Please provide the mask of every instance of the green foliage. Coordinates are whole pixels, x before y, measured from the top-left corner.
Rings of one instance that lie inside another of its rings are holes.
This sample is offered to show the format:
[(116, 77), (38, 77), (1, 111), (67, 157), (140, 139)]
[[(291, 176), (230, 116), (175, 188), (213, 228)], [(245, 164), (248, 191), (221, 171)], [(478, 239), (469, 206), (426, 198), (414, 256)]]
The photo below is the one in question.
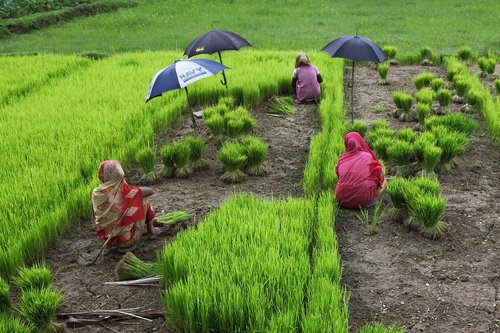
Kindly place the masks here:
[(225, 121), (224, 119), (221, 115), (217, 114), (212, 116), (205, 120), (206, 125), (208, 128), (213, 137), (217, 138), (221, 136), (224, 133), (225, 129)]
[(431, 88), (436, 92), (438, 92), (440, 90), (444, 83), (444, 80), (441, 78), (436, 78), (432, 80), (430, 84)]
[(208, 161), (201, 159), (205, 148), (205, 145), (202, 138), (196, 138), (189, 136), (184, 139), (184, 143), (189, 147), (190, 153), (190, 168), (193, 170), (200, 170), (208, 168)]
[(451, 165), (453, 159), (464, 151), (469, 141), (466, 135), (460, 132), (449, 131), (443, 126), (433, 126), (432, 130), (435, 134), (437, 139), (436, 147), (437, 146), (442, 149), (442, 152), (440, 160), (440, 167), (446, 168)]
[(413, 102), (413, 96), (404, 92), (397, 91), (392, 94), (392, 97), (395, 104), (398, 109), (404, 112), (409, 112), (411, 108), (411, 106)]
[(245, 147), (239, 143), (233, 142), (225, 142), (222, 147), (218, 154), (218, 159), (223, 163), (225, 172), (221, 178), (226, 182), (231, 183), (236, 183), (244, 179), (244, 173), (240, 170), (243, 165), (246, 161), (247, 157), (245, 154)]
[(428, 143), (424, 145), (423, 150), (423, 166), (424, 170), (430, 173), (434, 172), (439, 163), (441, 156), (442, 152), (442, 148), (436, 147), (434, 144)]
[(136, 155), (136, 160), (139, 165), (144, 173), (144, 179), (148, 181), (153, 181), (156, 177), (154, 170), (155, 156), (155, 152), (151, 147), (147, 146), (138, 151)]
[(433, 133), (429, 131), (425, 131), (415, 140), (414, 145), (413, 143), (415, 153), (418, 161), (423, 161), (423, 151), (424, 147), (430, 144), (431, 145), (433, 145), (437, 142)]
[(368, 209), (364, 208), (360, 208), (360, 214), (356, 214), (357, 218), (362, 222), (365, 228), (367, 233), (370, 235), (376, 234), (378, 230), (378, 226), (380, 218), (381, 212), (381, 206), (382, 202), (380, 200), (375, 204), (373, 214), (371, 221), (370, 220)]
[(374, 131), (373, 130), (369, 132), (366, 136), (366, 142), (370, 144), (376, 141), (380, 138), (384, 137), (388, 138), (392, 138), (394, 135), (394, 131), (390, 129), (385, 129), (381, 128)]
[(172, 177), (174, 175), (175, 163), (175, 147), (172, 143), (168, 145), (164, 145), (161, 150), (160, 155), (163, 162), (162, 173), (164, 175), (168, 177)]
[(372, 143), (372, 146), (376, 154), (376, 156), (382, 159), (386, 159), (388, 158), (387, 151), (388, 147), (392, 146), (393, 141), (391, 138), (385, 137), (381, 137)]
[(19, 319), (18, 318), (11, 315), (0, 313), (0, 332), (5, 333), (30, 333), (32, 332), (29, 327), (28, 327)]
[(356, 333), (403, 333), (407, 332), (407, 330), (398, 326), (394, 325), (392, 325), (388, 327), (385, 326), (381, 323), (369, 323), (371, 324), (366, 324), (356, 330)]
[(498, 80), (495, 80), (495, 84), (496, 94), (499, 95), (500, 95), (500, 79), (496, 79)]
[(244, 107), (238, 107), (236, 110), (225, 113), (224, 120), (226, 128), (226, 135), (231, 138), (237, 138), (243, 135), (249, 134), (255, 127), (255, 121)]
[(387, 120), (374, 120), (370, 125), (370, 127), (372, 131), (376, 131), (380, 129), (389, 129), (389, 124)]
[[(435, 75), (432, 73), (427, 72), (423, 72), (418, 75), (414, 77), (413, 78), (413, 82), (415, 86), (418, 90), (422, 89), (424, 87), (428, 87), (432, 84), (430, 83), (435, 79)], [(430, 58), (425, 58), (428, 59)]]
[(383, 63), (379, 64), (377, 69), (381, 79), (381, 83), (387, 83), (387, 76), (389, 69), (389, 64), (387, 63)]
[(10, 307), (11, 302), (10, 301), (10, 290), (9, 285), (5, 280), (0, 277), (0, 315), (3, 313), (7, 312)]
[(287, 115), (292, 114), (296, 111), (295, 110), (293, 106), (293, 99), (290, 97), (281, 97), (273, 96), (275, 97), (271, 98), (271, 103), (269, 108), (269, 112), (277, 114)]
[(247, 136), (242, 141), (246, 157), (246, 161), (247, 173), (251, 175), (259, 176), (267, 174), (263, 166), (263, 163), (267, 156), (268, 152), (268, 146), (261, 140), (255, 137)]
[(395, 165), (400, 166), (408, 164), (411, 160), (414, 154), (414, 150), (412, 144), (408, 142), (400, 140), (395, 140), (391, 146), (387, 148), (387, 154), (389, 158)]
[(410, 128), (404, 128), (396, 132), (396, 139), (408, 142), (408, 143), (412, 143), (416, 140), (417, 136), (417, 134)]
[(467, 103), (472, 106), (475, 106), (480, 107), (483, 102), (485, 99), (483, 96), (483, 90), (480, 90), (475, 88), (471, 88), (467, 93)]
[(119, 281), (134, 280), (144, 278), (156, 276), (160, 276), (160, 267), (158, 263), (150, 263), (143, 261), (138, 258), (131, 252), (127, 252), (118, 263), (115, 269), (115, 273), (116, 277)]
[(416, 194), (409, 199), (408, 204), (408, 211), (413, 223), (417, 224), (423, 233), (434, 238), (442, 234), (443, 227), (441, 220), (445, 210), (445, 201), (443, 198), (439, 198), (435, 196), (423, 194)]
[(457, 95), (460, 97), (465, 97), (467, 93), (470, 88), (470, 83), (466, 77), (461, 76), (459, 77), (455, 77), (454, 80), (454, 84), (456, 91)]
[(426, 104), (430, 106), (431, 106), (435, 96), (435, 92), (430, 88), (425, 87), (425, 88), (420, 89), (416, 94), (416, 99), (417, 103)]
[[(427, 119), (425, 124), (428, 129), (432, 129), (437, 126), (443, 126), (450, 131), (454, 131), (462, 133), (468, 136), (472, 134), (476, 127), (476, 123), (470, 116), (464, 115), (460, 113), (451, 113), (444, 116), (434, 116)], [(440, 134), (436, 133), (436, 137)]]
[(447, 89), (439, 89), (437, 93), (436, 94), (436, 98), (438, 101), (441, 107), (448, 107), (451, 101), (452, 95), (452, 93)]
[(483, 75), (488, 74), (494, 74), (496, 65), (496, 59), (492, 57), (479, 57), (477, 61)]
[(471, 60), (473, 57), (472, 50), (471, 48), (467, 46), (462, 46), (458, 51), (457, 55), (460, 60), (465, 61)]
[(439, 195), (441, 188), (439, 182), (435, 179), (430, 178), (420, 176), (422, 177), (416, 177), (411, 180), (412, 184), (418, 188), (425, 195), (433, 196), (436, 197)]
[(176, 177), (183, 178), (188, 177), (192, 172), (190, 161), (191, 155), (190, 146), (184, 142), (172, 142), (173, 149), (173, 153), (172, 158), (175, 164), (174, 174)]
[(388, 182), (387, 189), (387, 193), (395, 209), (401, 209), (399, 210), (405, 209), (407, 202), (406, 200), (407, 194), (410, 190), (411, 187), (407, 179), (400, 177), (395, 177)]
[(228, 110), (234, 107), (236, 103), (236, 101), (234, 97), (230, 96), (227, 96), (219, 98), (218, 105), (219, 107), (223, 106), (227, 107)]
[(53, 332), (55, 329), (54, 317), (61, 301), (62, 297), (60, 293), (46, 289), (32, 289), (24, 291), (21, 295), (21, 304), (20, 311), (34, 329), (43, 332)]
[(49, 269), (43, 264), (35, 263), (31, 268), (23, 267), (17, 270), (18, 275), (14, 279), (14, 284), (20, 289), (24, 291), (34, 289), (38, 290), (48, 288), (51, 286), (51, 273)]
[(389, 60), (391, 59), (395, 59), (397, 51), (397, 50), (396, 46), (387, 45), (387, 46), (382, 47), (382, 49), (386, 55)]
[(372, 112), (376, 114), (382, 113), (385, 112), (385, 108), (381, 106), (377, 106)]
[(174, 211), (166, 214), (157, 218), (158, 221), (167, 225), (172, 225), (186, 220), (192, 216), (188, 213), (183, 211)]
[(422, 60), (428, 59), (426, 60), (431, 60), (432, 56), (433, 56), (433, 52), (431, 48), (427, 46), (425, 46), (420, 49), (420, 55)]
[(425, 126), (425, 121), (429, 115), (430, 113), (430, 107), (428, 104), (418, 103), (417, 105), (416, 112), (417, 110), (418, 121), (421, 126)]
[(349, 123), (345, 125), (345, 128), (346, 134), (350, 132), (356, 132), (360, 134), (360, 136), (364, 137), (368, 128), (368, 126), (365, 121), (359, 120), (351, 124)]

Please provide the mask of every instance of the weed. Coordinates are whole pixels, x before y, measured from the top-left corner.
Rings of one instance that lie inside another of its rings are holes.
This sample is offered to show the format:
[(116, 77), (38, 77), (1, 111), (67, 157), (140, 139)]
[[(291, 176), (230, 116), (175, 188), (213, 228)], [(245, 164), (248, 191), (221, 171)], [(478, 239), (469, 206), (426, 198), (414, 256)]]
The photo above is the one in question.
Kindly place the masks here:
[(422, 60), (431, 60), (433, 53), (431, 48), (427, 46), (420, 48), (420, 55)]
[(161, 150), (160, 155), (162, 159), (163, 163), (163, 167), (162, 168), (161, 173), (167, 177), (172, 177), (174, 176), (175, 164), (175, 146), (172, 144), (168, 145), (164, 145)]
[(436, 94), (436, 98), (438, 101), (441, 107), (445, 108), (449, 106), (450, 102), (451, 102), (452, 94), (448, 89), (439, 89), (437, 93)]
[(24, 316), (34, 329), (35, 331), (46, 332), (54, 332), (57, 328), (56, 324), (53, 320), (60, 303), (62, 296), (59, 292), (52, 291), (48, 289), (32, 289), (24, 291), (21, 296), (21, 302), (20, 313)]
[(10, 290), (9, 285), (5, 280), (0, 277), (0, 314), (3, 313), (7, 312), (10, 307), (11, 302), (10, 301)]
[(417, 136), (417, 134), (410, 128), (404, 128), (396, 132), (396, 139), (408, 142), (408, 143), (412, 143), (416, 140)]
[(389, 64), (387, 63), (383, 63), (379, 64), (377, 69), (381, 79), (379, 82), (379, 83), (383, 84), (387, 84), (387, 77), (389, 69)]
[(196, 138), (189, 136), (184, 139), (185, 144), (189, 146), (190, 152), (190, 169), (195, 170), (200, 170), (207, 169), (209, 166), (207, 161), (201, 158), (205, 149), (205, 145), (202, 138)]
[(158, 263), (150, 263), (143, 261), (138, 258), (131, 252), (127, 252), (117, 264), (115, 268), (115, 272), (116, 278), (120, 281), (133, 280), (150, 277), (157, 276), (161, 275), (160, 268)]
[(416, 108), (419, 125), (421, 125), (423, 128), (425, 125), (425, 121), (428, 116), (429, 116), (430, 112), (430, 106), (427, 104), (418, 103)]
[(385, 108), (381, 106), (377, 106), (373, 111), (373, 113), (377, 114), (385, 112)]
[(431, 82), (435, 79), (435, 75), (432, 73), (427, 72), (423, 72), (418, 75), (414, 77), (413, 78), (413, 82), (418, 91), (424, 87), (427, 87), (431, 85)]
[(408, 203), (408, 209), (412, 225), (417, 225), (423, 233), (431, 237), (436, 237), (442, 234), (443, 229), (443, 225), (441, 221), (445, 208), (445, 199), (423, 194), (417, 194), (412, 196)]
[(430, 106), (432, 106), (432, 102), (434, 101), (435, 96), (435, 92), (431, 89), (427, 87), (420, 89), (416, 94), (416, 99), (417, 103), (426, 104)]
[(457, 55), (460, 60), (465, 61), (471, 60), (473, 57), (472, 50), (471, 48), (467, 46), (462, 46), (458, 51)]
[(31, 268), (25, 267), (18, 269), (18, 276), (14, 278), (14, 284), (20, 289), (24, 291), (34, 289), (40, 289), (49, 288), (51, 284), (51, 273), (49, 269), (43, 264), (35, 263)]
[(247, 173), (251, 175), (260, 176), (265, 175), (266, 172), (263, 166), (263, 163), (267, 156), (268, 152), (268, 146), (264, 142), (257, 138), (248, 136), (243, 139), (242, 142), (245, 150), (245, 154), (247, 158), (246, 163)]
[(368, 128), (368, 126), (365, 121), (358, 120), (352, 124), (346, 124), (345, 127), (345, 132), (347, 133), (352, 132), (356, 132), (360, 134), (360, 136), (364, 137)]
[(360, 208), (360, 214), (356, 214), (357, 218), (362, 222), (365, 228), (367, 233), (370, 235), (376, 234), (378, 230), (378, 225), (380, 220), (381, 210), (381, 204), (382, 204), (380, 200), (378, 200), (374, 207), (374, 211), (373, 216), (371, 221), (370, 221), (368, 209), (363, 207)]
[(382, 48), (384, 52), (389, 60), (391, 59), (395, 59), (397, 51), (397, 49), (395, 46), (387, 45)]
[(431, 88), (436, 92), (440, 90), (444, 83), (444, 80), (441, 78), (436, 78), (432, 80), (430, 84)]
[(142, 170), (144, 174), (143, 178), (149, 182), (156, 180), (156, 175), (154, 170), (155, 154), (154, 150), (148, 146), (141, 149), (136, 155), (136, 160)]
[(290, 97), (281, 97), (273, 96), (271, 99), (271, 103), (269, 108), (269, 112), (277, 114), (286, 115), (292, 114), (296, 111), (295, 110), (293, 106), (294, 103), (292, 98)]
[(223, 163), (225, 172), (221, 177), (223, 181), (230, 183), (235, 183), (239, 182), (244, 179), (245, 175), (240, 169), (247, 160), (245, 153), (245, 148), (241, 144), (233, 142), (225, 142), (222, 147), (218, 154), (218, 159)]

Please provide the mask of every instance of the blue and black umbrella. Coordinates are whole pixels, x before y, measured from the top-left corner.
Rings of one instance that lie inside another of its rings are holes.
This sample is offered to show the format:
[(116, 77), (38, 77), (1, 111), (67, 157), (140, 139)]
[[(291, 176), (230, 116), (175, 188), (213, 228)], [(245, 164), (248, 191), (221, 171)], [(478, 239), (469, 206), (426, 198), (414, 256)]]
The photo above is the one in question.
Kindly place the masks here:
[(146, 97), (146, 103), (153, 98), (161, 96), (164, 93), (171, 90), (182, 89), (184, 88), (186, 93), (189, 109), (193, 123), (193, 127), (196, 128), (196, 123), (190, 106), (187, 86), (201, 79), (213, 76), (219, 72), (229, 68), (229, 67), (214, 61), (206, 59), (193, 59), (189, 60), (180, 60), (156, 73), (151, 82), (149, 90)]
[[(222, 65), (222, 60), (221, 51), (230, 50), (238, 50), (243, 47), (248, 46), (252, 46), (248, 41), (239, 35), (230, 31), (216, 30), (211, 30), (193, 40), (187, 47), (184, 53), (189, 58), (201, 54), (211, 54), (218, 53), (220, 62)], [(221, 83), (227, 87), (227, 81), (224, 70), (222, 71), (223, 79)]]
[(343, 36), (334, 40), (325, 46), (322, 50), (328, 53), (331, 57), (342, 58), (352, 60), (352, 73), (351, 96), (351, 120), (353, 123), (353, 105), (354, 101), (353, 97), (354, 85), (354, 67), (356, 61), (360, 61), (383, 62), (386, 58), (386, 56), (382, 49), (370, 39), (365, 37), (354, 35), (356, 36), (349, 35)]

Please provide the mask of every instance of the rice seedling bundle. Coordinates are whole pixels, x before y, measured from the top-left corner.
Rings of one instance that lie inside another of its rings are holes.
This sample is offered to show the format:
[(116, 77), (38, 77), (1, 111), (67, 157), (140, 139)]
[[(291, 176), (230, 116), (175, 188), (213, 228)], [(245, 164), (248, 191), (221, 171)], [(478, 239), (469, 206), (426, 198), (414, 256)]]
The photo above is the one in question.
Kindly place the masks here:
[[(431, 117), (426, 120), (426, 126), (428, 129), (432, 129), (437, 126), (444, 126), (448, 130), (462, 133), (469, 136), (473, 133), (476, 127), (476, 123), (470, 116), (464, 115), (460, 113), (451, 113), (444, 116), (435, 116)], [(435, 134), (437, 136), (439, 132)]]
[(475, 88), (471, 88), (467, 93), (467, 103), (472, 106), (480, 107), (483, 102), (485, 99), (483, 96), (483, 90), (480, 90)]
[(192, 172), (190, 163), (190, 159), (191, 155), (190, 146), (184, 142), (175, 142), (172, 144), (173, 148), (173, 159), (175, 166), (174, 173), (176, 177), (183, 178), (188, 177)]
[(157, 218), (158, 221), (167, 225), (172, 225), (186, 220), (192, 216), (188, 213), (183, 211), (174, 211), (166, 214)]
[(377, 157), (382, 159), (386, 159), (388, 158), (387, 149), (393, 144), (393, 140), (391, 138), (385, 137), (380, 137), (374, 142), (373, 142), (372, 146), (375, 152)]
[(424, 126), (425, 126), (425, 120), (426, 120), (430, 113), (430, 108), (429, 104), (418, 103), (416, 108), (418, 120), (419, 125)]
[(368, 126), (365, 121), (364, 121), (359, 120), (351, 124), (347, 124), (345, 125), (346, 131), (346, 133), (352, 132), (356, 132), (360, 134), (360, 136), (364, 137), (368, 128)]
[(430, 145), (434, 145), (436, 143), (436, 139), (434, 134), (433, 133), (429, 131), (425, 131), (419, 136), (418, 137), (413, 144), (415, 153), (416, 156), (418, 161), (422, 162), (423, 160), (423, 151), (424, 147), (430, 144)]
[(465, 134), (458, 132), (449, 131), (443, 126), (436, 126), (431, 130), (435, 133), (437, 140), (436, 146), (442, 149), (442, 152), (440, 160), (440, 167), (446, 168), (450, 166), (454, 158), (463, 152), (469, 141), (469, 140)]
[(431, 60), (433, 53), (432, 49), (430, 47), (424, 46), (426, 47), (422, 47), (420, 50), (421, 59), (423, 60), (428, 59), (426, 60)]
[(435, 75), (433, 73), (427, 72), (423, 72), (418, 75), (414, 77), (413, 78), (413, 82), (418, 91), (419, 90), (425, 87), (429, 87), (430, 86), (432, 81), (435, 79)]
[(394, 46), (387, 45), (382, 48), (388, 59), (395, 59), (396, 54), (397, 52), (397, 48)]
[(458, 51), (457, 55), (460, 60), (465, 61), (471, 60), (473, 57), (472, 50), (471, 48), (467, 46), (462, 46)]
[(390, 160), (397, 166), (402, 166), (408, 164), (411, 160), (414, 154), (414, 150), (412, 144), (408, 142), (400, 140), (395, 140), (391, 146), (387, 148), (387, 154)]
[(245, 107), (239, 106), (234, 112), (234, 113), (237, 117), (243, 121), (242, 135), (245, 135), (251, 133), (255, 127), (255, 121), (248, 111)]
[(382, 84), (387, 84), (387, 77), (389, 69), (389, 64), (387, 63), (382, 63), (378, 65), (377, 69), (381, 79), (379, 82)]
[(269, 112), (277, 114), (286, 115), (292, 114), (296, 111), (295, 110), (293, 106), (293, 99), (290, 97), (283, 97), (273, 96), (271, 99), (271, 103), (269, 108)]
[(442, 149), (430, 143), (427, 143), (423, 148), (423, 166), (425, 171), (429, 173), (430, 173), (434, 172), (439, 163), (441, 157), (442, 151)]
[(202, 113), (202, 117), (205, 122), (209, 119), (216, 114), (220, 114), (218, 109), (217, 106), (210, 106), (212, 107), (207, 107), (203, 109)]
[(234, 97), (228, 96), (223, 97), (219, 98), (218, 105), (219, 106), (225, 106), (229, 109), (233, 108), (235, 106), (236, 102)]
[(445, 107), (449, 106), (450, 102), (451, 102), (452, 94), (448, 89), (439, 89), (437, 93), (436, 94), (436, 98), (438, 101), (441, 107)]
[(202, 158), (203, 153), (205, 148), (205, 145), (202, 138), (196, 138), (189, 136), (184, 139), (184, 143), (189, 147), (190, 153), (190, 168), (193, 170), (200, 170), (208, 168), (208, 162)]
[(487, 74), (494, 74), (496, 65), (496, 59), (492, 57), (479, 57), (477, 61), (480, 68), (483, 76)]
[(62, 297), (60, 293), (46, 289), (32, 289), (24, 291), (21, 295), (21, 302), (20, 311), (33, 328), (35, 331), (48, 332), (54, 332), (57, 326), (54, 320), (55, 315), (59, 306)]
[(465, 75), (467, 72), (467, 67), (464, 63), (459, 61), (454, 58), (450, 57), (446, 57), (445, 60), (446, 67), (447, 73), (446, 75), (448, 80), (453, 82), (456, 76)]
[(243, 134), (243, 130), (244, 124), (243, 120), (236, 117), (231, 116), (227, 116), (229, 117), (226, 117), (226, 135), (230, 138), (237, 138)]
[(175, 146), (172, 144), (167, 144), (162, 147), (160, 154), (161, 158), (163, 162), (163, 165), (161, 173), (167, 177), (172, 177), (174, 176), (175, 164)]
[(5, 280), (0, 277), (0, 315), (8, 311), (10, 307), (11, 302), (10, 301), (10, 290), (9, 285)]
[(213, 137), (218, 138), (225, 133), (225, 122), (224, 117), (218, 114), (214, 114), (209, 118), (205, 120), (205, 123)]
[(417, 134), (410, 128), (404, 128), (396, 132), (396, 139), (399, 140), (405, 141), (409, 143), (413, 143), (416, 139), (417, 138)]
[(374, 120), (370, 125), (370, 127), (372, 131), (376, 131), (380, 129), (389, 129), (389, 124), (387, 120)]
[(416, 194), (408, 200), (408, 211), (412, 221), (410, 223), (418, 225), (421, 231), (425, 234), (432, 237), (439, 236), (443, 230), (443, 226), (441, 219), (445, 210), (445, 199), (434, 196), (422, 194)]
[(392, 325), (388, 327), (384, 326), (384, 324), (380, 323), (367, 323), (369, 324), (365, 324), (361, 327), (356, 330), (356, 333), (405, 333), (408, 331), (404, 328), (402, 328), (396, 325)]
[(388, 138), (392, 138), (395, 134), (394, 130), (389, 129), (385, 129), (381, 128), (383, 129), (378, 129), (374, 131), (373, 130), (369, 132), (366, 136), (366, 141), (370, 144), (376, 141), (380, 138), (384, 137)]
[(38, 290), (43, 289), (50, 288), (51, 284), (51, 273), (49, 269), (43, 264), (39, 264), (35, 263), (32, 267), (22, 267), (17, 271), (18, 275), (13, 280), (15, 285), (21, 290), (25, 291), (34, 289)]
[(421, 89), (416, 93), (416, 99), (417, 103), (426, 104), (430, 106), (432, 106), (432, 102), (434, 101), (435, 95), (434, 91), (430, 88), (426, 87)]
[(143, 148), (139, 150), (135, 157), (137, 162), (141, 168), (144, 174), (143, 178), (147, 181), (153, 181), (157, 178), (154, 170), (155, 154), (154, 150), (149, 146)]
[(407, 202), (406, 201), (407, 193), (411, 187), (411, 186), (407, 179), (400, 177), (395, 177), (388, 182), (387, 189), (387, 193), (395, 209), (404, 210), (406, 207)]
[(115, 272), (116, 278), (120, 281), (133, 280), (150, 277), (159, 276), (160, 274), (160, 267), (157, 262), (151, 263), (146, 262), (139, 259), (132, 252), (127, 252), (118, 263), (115, 268)]
[(438, 92), (442, 87), (444, 83), (444, 80), (441, 78), (436, 78), (432, 80), (430, 84), (431, 88), (436, 92)]
[(32, 333), (32, 330), (27, 326), (18, 318), (12, 315), (7, 314), (3, 313), (0, 313), (0, 332), (5, 333)]
[(244, 179), (244, 173), (240, 170), (248, 158), (245, 154), (245, 147), (239, 143), (233, 142), (225, 142), (222, 147), (218, 154), (218, 159), (223, 163), (225, 172), (221, 178), (224, 181), (230, 183), (236, 183)]
[(265, 175), (266, 172), (263, 166), (263, 163), (267, 156), (268, 152), (268, 146), (261, 140), (255, 137), (246, 136), (242, 141), (244, 147), (244, 151), (246, 156), (246, 171), (249, 175), (260, 176)]
[(414, 97), (409, 94), (403, 92), (397, 91), (392, 94), (392, 97), (395, 104), (398, 109), (404, 112), (409, 112), (412, 104), (413, 102), (413, 98)]
[(495, 84), (496, 94), (499, 95), (500, 95), (500, 79), (496, 79), (498, 80), (495, 80)]
[(420, 190), (422, 194), (431, 196), (438, 197), (441, 189), (439, 181), (436, 179), (423, 176), (412, 178), (410, 183)]
[(467, 93), (470, 88), (470, 84), (467, 78), (460, 76), (462, 77), (455, 77), (454, 81), (454, 85), (456, 90), (457, 95), (460, 97), (462, 97), (466, 96)]

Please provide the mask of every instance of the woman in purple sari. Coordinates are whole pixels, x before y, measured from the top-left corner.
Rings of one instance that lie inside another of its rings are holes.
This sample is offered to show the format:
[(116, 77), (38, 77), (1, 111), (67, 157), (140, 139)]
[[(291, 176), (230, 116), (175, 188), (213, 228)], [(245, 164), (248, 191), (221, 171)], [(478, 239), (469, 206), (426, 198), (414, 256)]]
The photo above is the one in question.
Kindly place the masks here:
[(293, 73), (292, 82), (292, 86), (295, 92), (295, 102), (300, 104), (309, 101), (318, 99), (321, 95), (320, 84), (323, 80), (317, 68), (311, 64), (306, 54), (301, 52), (296, 57), (295, 69)]

